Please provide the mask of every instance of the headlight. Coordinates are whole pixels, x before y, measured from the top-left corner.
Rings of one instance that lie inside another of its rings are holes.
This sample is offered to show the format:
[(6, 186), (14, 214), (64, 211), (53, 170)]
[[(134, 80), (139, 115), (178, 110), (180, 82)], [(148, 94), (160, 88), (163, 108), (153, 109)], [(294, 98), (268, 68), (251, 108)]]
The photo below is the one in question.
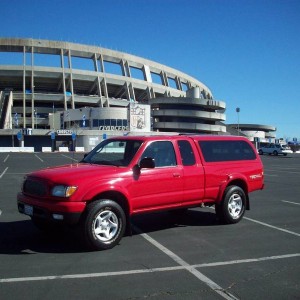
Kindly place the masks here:
[(77, 187), (75, 186), (71, 186), (57, 185), (52, 188), (52, 193), (51, 191), (52, 196), (59, 197), (68, 197), (72, 196), (77, 189)]

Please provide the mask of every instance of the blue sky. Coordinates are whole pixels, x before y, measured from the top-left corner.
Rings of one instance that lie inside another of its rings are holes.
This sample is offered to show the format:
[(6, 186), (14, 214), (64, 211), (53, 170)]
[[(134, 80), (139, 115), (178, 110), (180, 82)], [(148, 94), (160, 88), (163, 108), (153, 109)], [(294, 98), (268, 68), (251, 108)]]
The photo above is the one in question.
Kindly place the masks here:
[(226, 113), (226, 123), (237, 123), (236, 107), (240, 108), (240, 123), (257, 123), (277, 127), (277, 137), (291, 138), (296, 137), (300, 140), (300, 0), (119, 0), (87, 0), (83, 1), (45, 0), (1, 0), (1, 18), (0, 37), (36, 38), (74, 42), (99, 46), (125, 52), (153, 60), (174, 68), (195, 77), (211, 89), (215, 99), (225, 101), (227, 106)]

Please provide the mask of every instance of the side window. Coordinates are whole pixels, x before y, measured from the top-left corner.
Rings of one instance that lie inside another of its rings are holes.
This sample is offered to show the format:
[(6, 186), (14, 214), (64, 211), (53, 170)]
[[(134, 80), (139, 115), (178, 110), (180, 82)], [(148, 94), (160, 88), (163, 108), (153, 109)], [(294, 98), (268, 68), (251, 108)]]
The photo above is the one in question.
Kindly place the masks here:
[(202, 151), (204, 158), (206, 162), (234, 161), (245, 160), (252, 160), (256, 159), (256, 154), (252, 148), (247, 142), (243, 141), (199, 141), (199, 145)]
[(195, 164), (195, 158), (193, 150), (190, 143), (189, 142), (185, 140), (178, 141), (178, 143), (182, 160), (183, 165), (186, 166), (191, 166)]
[(172, 143), (168, 141), (159, 141), (155, 142), (152, 142), (145, 150), (141, 157), (141, 158), (150, 157), (154, 159), (155, 161), (155, 166), (158, 167), (175, 166), (177, 165), (175, 153), (174, 148)]

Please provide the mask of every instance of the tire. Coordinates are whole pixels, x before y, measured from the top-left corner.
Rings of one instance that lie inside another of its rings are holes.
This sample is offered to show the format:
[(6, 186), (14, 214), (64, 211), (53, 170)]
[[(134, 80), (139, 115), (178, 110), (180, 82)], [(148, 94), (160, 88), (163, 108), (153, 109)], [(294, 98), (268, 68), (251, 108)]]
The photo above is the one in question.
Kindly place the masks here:
[(278, 155), (278, 153), (275, 149), (275, 151), (273, 151), (273, 155), (276, 156)]
[(80, 225), (82, 234), (86, 244), (90, 249), (95, 250), (103, 250), (110, 249), (117, 245), (123, 236), (126, 228), (126, 219), (125, 214), (123, 210), (120, 205), (115, 202), (111, 200), (98, 200), (88, 205)]
[(263, 155), (263, 152), (260, 148), (259, 153), (259, 155)]
[(245, 212), (246, 196), (243, 189), (237, 186), (230, 186), (226, 188), (224, 195), (223, 200), (221, 204), (216, 204), (215, 207), (216, 213), (221, 222), (227, 224), (232, 224), (237, 223), (242, 219)]

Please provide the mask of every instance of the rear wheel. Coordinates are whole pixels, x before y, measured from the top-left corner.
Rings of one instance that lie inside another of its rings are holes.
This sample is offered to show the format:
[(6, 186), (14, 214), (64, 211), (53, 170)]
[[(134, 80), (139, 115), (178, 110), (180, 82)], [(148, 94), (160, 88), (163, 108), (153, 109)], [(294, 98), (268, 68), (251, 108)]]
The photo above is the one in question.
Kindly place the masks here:
[(277, 156), (278, 154), (279, 153), (275, 150), (274, 152), (273, 150), (273, 155)]
[(246, 195), (245, 194), (242, 188), (241, 188), (237, 186), (229, 186), (225, 191), (223, 200), (221, 204), (216, 204), (215, 208), (217, 216), (218, 216), (220, 220), (226, 224), (230, 224), (237, 223), (241, 220), (245, 212)]
[(260, 148), (259, 153), (259, 155), (263, 155), (263, 152)]
[(103, 250), (112, 248), (119, 243), (124, 234), (126, 226), (126, 219), (125, 214), (123, 210), (119, 204), (114, 201), (110, 200), (99, 200), (88, 205), (87, 209), (81, 221), (81, 228), (83, 235), (84, 240), (89, 247), (94, 250)]

